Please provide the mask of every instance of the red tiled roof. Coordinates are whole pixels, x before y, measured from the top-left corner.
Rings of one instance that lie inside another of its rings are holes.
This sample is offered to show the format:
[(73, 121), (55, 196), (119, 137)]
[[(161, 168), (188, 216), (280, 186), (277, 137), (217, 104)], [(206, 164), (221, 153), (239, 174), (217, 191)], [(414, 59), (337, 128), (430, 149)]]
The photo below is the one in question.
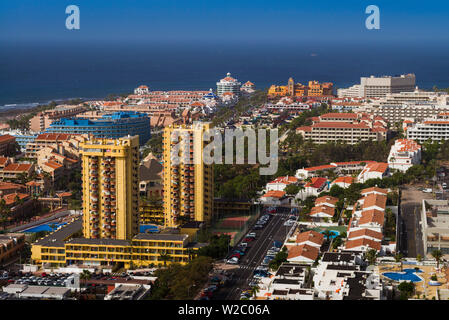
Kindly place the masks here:
[(360, 229), (355, 231), (351, 231), (348, 236), (348, 238), (349, 240), (353, 238), (363, 237), (365, 236), (378, 239), (378, 240), (382, 240), (383, 236), (381, 232), (378, 232), (370, 229), (364, 228), (366, 229)]
[(333, 183), (337, 183), (352, 184), (354, 182), (354, 178), (350, 176), (345, 176), (343, 177), (339, 177), (333, 181)]
[(13, 163), (9, 163), (3, 170), (5, 172), (28, 172), (32, 166), (32, 164)]
[(311, 230), (310, 231), (304, 232), (297, 234), (296, 241), (296, 243), (301, 243), (309, 241), (321, 246), (323, 243), (324, 239), (324, 235), (318, 232)]
[(9, 182), (5, 182), (1, 181), (0, 184), (0, 190), (16, 189), (20, 189), (25, 188), (25, 186), (20, 184), (17, 184)]
[(375, 172), (384, 173), (388, 168), (388, 164), (386, 163), (369, 163), (371, 164), (367, 164), (367, 170), (370, 172)]
[(284, 191), (280, 191), (270, 190), (272, 191), (268, 191), (263, 197), (267, 197), (280, 198), (284, 197), (286, 193)]
[(315, 177), (311, 179), (311, 182), (309, 182), (304, 186), (306, 187), (310, 187), (318, 189), (319, 188), (324, 185), (327, 181), (327, 179), (325, 178), (319, 177)]
[(12, 194), (5, 195), (0, 198), (3, 199), (4, 199), (6, 205), (11, 205), (15, 203), (16, 201), (16, 196), (20, 199), (25, 199), (29, 197), (29, 195), (28, 194), (20, 193), (10, 193)]
[(366, 238), (359, 238), (361, 239), (351, 240), (347, 241), (345, 247), (347, 249), (351, 249), (356, 248), (361, 246), (365, 246), (369, 247), (378, 251), (380, 251), (381, 247), (381, 243), (376, 241), (371, 240)]
[(6, 135), (1, 135), (0, 138), (0, 143), (3, 143), (15, 141), (15, 137), (8, 134), (4, 134)]
[(48, 161), (43, 164), (53, 169), (58, 169), (63, 167), (64, 166), (54, 161), (50, 160)]
[(386, 195), (388, 194), (387, 190), (377, 187), (372, 187), (370, 188), (362, 189), (361, 192), (362, 195), (375, 192), (380, 193)]
[(320, 205), (322, 206), (316, 206), (311, 209), (310, 215), (313, 216), (317, 215), (318, 213), (322, 213), (327, 215), (332, 216), (335, 214), (335, 209), (331, 207), (324, 205)]
[(291, 246), (288, 251), (288, 255), (287, 259), (289, 259), (302, 256), (303, 257), (307, 258), (314, 261), (316, 260), (319, 254), (319, 249), (315, 247), (305, 244), (306, 245)]
[(41, 140), (48, 141), (65, 141), (70, 139), (73, 134), (54, 133), (44, 133), (38, 135), (35, 140), (37, 141)]
[(350, 119), (357, 119), (358, 115), (354, 113), (328, 113), (320, 116), (320, 118), (333, 118)]
[(3, 166), (5, 165), (8, 160), (8, 158), (6, 157), (0, 157), (0, 165)]
[(298, 182), (298, 178), (297, 178), (293, 176), (286, 176), (282, 177), (279, 177), (268, 183), (272, 184), (281, 183), (286, 184), (290, 184)]
[(315, 201), (315, 205), (317, 206), (322, 203), (327, 203), (335, 205), (338, 201), (338, 198), (330, 196), (324, 196), (317, 198)]
[(357, 129), (371, 129), (364, 123), (356, 123), (338, 122), (319, 122), (314, 124), (312, 127), (315, 128), (338, 128)]
[(383, 226), (384, 220), (384, 214), (383, 212), (378, 210), (372, 209), (373, 210), (368, 210), (363, 212), (359, 220), (358, 221), (358, 225), (363, 225), (371, 223), (376, 223), (381, 226)]
[(320, 165), (322, 166), (318, 166), (306, 168), (304, 170), (311, 172), (316, 171), (324, 170), (329, 169), (335, 169), (336, 167), (332, 165)]
[(379, 208), (385, 209), (387, 198), (387, 196), (373, 193), (371, 193), (364, 197), (363, 209), (368, 208), (374, 206), (381, 207)]

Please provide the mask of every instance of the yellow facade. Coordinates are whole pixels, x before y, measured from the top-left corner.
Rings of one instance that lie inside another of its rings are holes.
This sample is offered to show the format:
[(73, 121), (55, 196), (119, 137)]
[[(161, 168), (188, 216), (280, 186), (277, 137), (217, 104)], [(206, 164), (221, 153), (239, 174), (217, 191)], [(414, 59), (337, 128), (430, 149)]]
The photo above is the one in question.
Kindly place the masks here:
[(124, 239), (131, 239), (138, 231), (138, 184), (139, 154), (139, 136), (134, 136), (117, 139), (93, 139), (81, 144), (83, 183), (83, 233), (85, 238)]
[(153, 223), (161, 225), (165, 224), (164, 223), (164, 211), (162, 206), (159, 206), (148, 203), (141, 202), (139, 206), (140, 224), (151, 224)]
[(269, 88), (268, 93), (269, 96), (274, 97), (294, 96), (298, 97), (315, 96), (319, 96), (332, 95), (333, 88), (333, 84), (328, 82), (326, 83), (320, 83), (317, 81), (309, 81), (308, 85), (304, 85), (300, 83), (295, 83), (293, 78), (289, 78), (286, 86), (281, 86), (273, 85)]
[(287, 94), (287, 86), (279, 86), (273, 85), (269, 88), (268, 93), (268, 95), (271, 96), (286, 96)]
[[(212, 217), (213, 211), (213, 169), (211, 165), (205, 165), (203, 159), (203, 150), (205, 145), (202, 138), (204, 131), (210, 129), (210, 123), (197, 123), (190, 125), (171, 126), (165, 127), (163, 134), (164, 181), (164, 223), (166, 227), (176, 227), (188, 221), (196, 221), (209, 223)], [(179, 146), (180, 156), (188, 159), (179, 163), (175, 163), (170, 155), (176, 146)], [(190, 139), (188, 140), (182, 135), (187, 135)], [(184, 148), (187, 144), (187, 155)]]
[(191, 247), (187, 246), (188, 235), (183, 235), (183, 239), (164, 240), (151, 239), (153, 240), (135, 239), (126, 243), (98, 243), (94, 240), (101, 240), (99, 239), (81, 239), (82, 241), (77, 243), (80, 239), (69, 240), (62, 247), (47, 247), (39, 245), (33, 245), (32, 250), (32, 259), (35, 264), (45, 264), (54, 267), (61, 267), (74, 264), (83, 265), (112, 266), (117, 263), (122, 263), (126, 269), (132, 266), (139, 267), (147, 267), (151, 265), (158, 266), (174, 263), (186, 264), (197, 254), (197, 250), (201, 247)]

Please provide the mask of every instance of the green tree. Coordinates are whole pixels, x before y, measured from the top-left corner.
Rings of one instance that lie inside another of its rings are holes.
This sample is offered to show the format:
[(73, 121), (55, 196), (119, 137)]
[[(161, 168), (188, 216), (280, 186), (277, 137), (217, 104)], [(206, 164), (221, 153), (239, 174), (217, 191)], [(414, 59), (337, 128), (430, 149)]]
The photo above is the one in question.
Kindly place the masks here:
[(167, 264), (167, 260), (168, 262), (171, 258), (171, 257), (168, 253), (164, 252), (165, 253), (161, 253), (159, 256), (159, 259), (164, 262), (164, 268), (165, 268)]
[(287, 195), (292, 196), (297, 195), (300, 189), (300, 187), (298, 185), (294, 184), (290, 184), (285, 187), (284, 191)]
[(442, 256), (442, 254), (441, 250), (433, 250), (431, 253), (432, 257), (436, 260), (437, 264), (437, 268), (439, 268), (439, 264), (441, 260)]
[(371, 249), (367, 251), (365, 257), (366, 261), (368, 261), (369, 265), (374, 265), (376, 261), (377, 257), (377, 251), (375, 249)]
[(403, 267), (403, 255), (401, 253), (397, 253), (394, 257), (394, 258), (396, 262), (400, 262), (400, 269), (402, 273)]
[(415, 284), (411, 282), (404, 281), (399, 284), (398, 288), (401, 293), (400, 298), (402, 300), (406, 300), (410, 298), (414, 293), (415, 289)]

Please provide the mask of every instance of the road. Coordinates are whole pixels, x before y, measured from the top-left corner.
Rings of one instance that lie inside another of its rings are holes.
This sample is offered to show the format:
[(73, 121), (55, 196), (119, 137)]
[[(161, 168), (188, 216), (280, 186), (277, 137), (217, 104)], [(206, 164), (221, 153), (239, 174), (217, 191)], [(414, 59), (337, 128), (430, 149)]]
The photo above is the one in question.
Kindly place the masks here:
[(432, 198), (432, 194), (424, 193), (420, 191), (415, 187), (409, 186), (405, 186), (402, 190), (401, 208), (402, 214), (401, 239), (401, 247), (406, 250), (404, 255), (408, 257), (415, 257), (419, 254), (424, 258), (424, 251), (422, 239), (421, 220), (421, 208), (422, 200)]
[(260, 230), (252, 230), (247, 232), (256, 232), (256, 240), (250, 243), (250, 247), (240, 263), (239, 267), (235, 272), (235, 281), (232, 286), (221, 290), (215, 295), (213, 299), (224, 300), (239, 300), (241, 291), (247, 289), (249, 283), (253, 276), (254, 269), (258, 267), (263, 260), (267, 252), (273, 245), (273, 241), (284, 241), (288, 233), (292, 227), (290, 226), (287, 227), (283, 225), (290, 213), (286, 212), (287, 213), (275, 213), (264, 228)]

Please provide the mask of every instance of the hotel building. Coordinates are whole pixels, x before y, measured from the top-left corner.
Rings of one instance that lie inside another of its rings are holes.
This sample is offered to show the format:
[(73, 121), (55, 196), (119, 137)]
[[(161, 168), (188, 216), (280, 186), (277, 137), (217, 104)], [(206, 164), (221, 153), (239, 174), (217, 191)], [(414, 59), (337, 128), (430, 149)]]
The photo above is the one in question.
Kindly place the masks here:
[(292, 77), (288, 79), (287, 86), (281, 86), (273, 85), (269, 88), (268, 93), (268, 97), (285, 96), (308, 97), (327, 96), (331, 96), (333, 93), (333, 84), (329, 82), (324, 83), (320, 83), (317, 81), (309, 81), (308, 85), (304, 85), (300, 83), (295, 83)]
[(385, 97), (390, 93), (413, 92), (416, 87), (416, 78), (414, 74), (406, 74), (408, 75), (375, 77), (376, 76), (365, 77), (361, 77), (360, 85), (356, 85), (349, 88), (338, 90), (338, 96), (341, 97), (347, 96), (350, 97), (364, 97), (368, 98)]
[[(158, 234), (138, 233), (139, 213), (138, 193), (139, 173), (138, 169), (139, 145), (137, 136), (117, 139), (95, 139), (81, 144), (81, 152), (83, 160), (83, 217), (74, 219), (71, 223), (61, 227), (49, 235), (36, 241), (32, 247), (32, 262), (44, 266), (59, 267), (69, 265), (111, 266), (118, 265), (127, 268), (133, 266), (144, 267), (174, 263), (187, 264), (199, 248), (206, 245), (192, 242), (192, 237), (197, 229), (184, 226), (183, 233), (178, 230), (168, 229)], [(78, 237), (81, 229), (84, 237)]]
[(129, 111), (125, 112), (117, 112), (110, 114), (104, 115), (100, 118), (95, 120), (76, 118), (72, 119), (64, 118), (54, 121), (45, 132), (52, 133), (79, 134), (91, 134), (98, 138), (108, 138), (117, 139), (129, 135), (133, 136), (138, 134), (140, 145), (145, 144), (150, 138), (150, 119), (147, 114), (136, 112)]
[(429, 139), (436, 141), (449, 140), (449, 113), (441, 113), (439, 116), (432, 118), (426, 120), (421, 123), (418, 123), (407, 129), (407, 138), (421, 142), (425, 141)]
[(216, 83), (217, 87), (217, 92), (218, 96), (222, 96), (225, 92), (232, 93), (237, 96), (240, 95), (240, 91), (241, 83), (236, 79), (232, 77), (231, 78), (231, 73), (228, 72), (226, 77), (222, 79), (218, 82)]
[[(164, 187), (164, 203), (165, 225), (168, 227), (175, 227), (185, 222), (191, 221), (208, 222), (211, 220), (213, 211), (213, 169), (211, 165), (204, 164), (202, 152), (205, 146), (202, 138), (205, 131), (211, 128), (210, 123), (195, 123), (191, 125), (169, 126), (165, 128), (163, 133)], [(175, 163), (171, 156), (177, 144), (184, 160)]]
[(404, 172), (408, 170), (412, 166), (421, 162), (421, 147), (418, 143), (413, 140), (403, 139), (397, 139), (395, 143), (391, 148), (388, 158), (388, 166), (392, 169), (396, 169)]
[(315, 143), (324, 144), (330, 141), (341, 141), (350, 144), (356, 144), (361, 141), (369, 141), (367, 140), (380, 141), (385, 140), (387, 135), (387, 131), (384, 120), (380, 118), (369, 117), (366, 115), (351, 113), (327, 113), (329, 114), (324, 114), (317, 118), (311, 126), (304, 126), (296, 129), (296, 133), (302, 135), (307, 140), (311, 140)]
[(29, 123), (30, 125), (30, 130), (34, 132), (42, 132), (50, 126), (53, 121), (65, 117), (71, 117), (83, 112), (87, 109), (81, 105), (71, 106), (73, 105), (60, 105), (56, 107), (56, 108), (38, 113), (37, 115), (30, 119)]
[(139, 194), (138, 190), (139, 150), (138, 136), (116, 139), (93, 139), (81, 144), (81, 151), (83, 166), (83, 232), (85, 238), (127, 239), (131, 239), (138, 231), (139, 207), (138, 198)]

